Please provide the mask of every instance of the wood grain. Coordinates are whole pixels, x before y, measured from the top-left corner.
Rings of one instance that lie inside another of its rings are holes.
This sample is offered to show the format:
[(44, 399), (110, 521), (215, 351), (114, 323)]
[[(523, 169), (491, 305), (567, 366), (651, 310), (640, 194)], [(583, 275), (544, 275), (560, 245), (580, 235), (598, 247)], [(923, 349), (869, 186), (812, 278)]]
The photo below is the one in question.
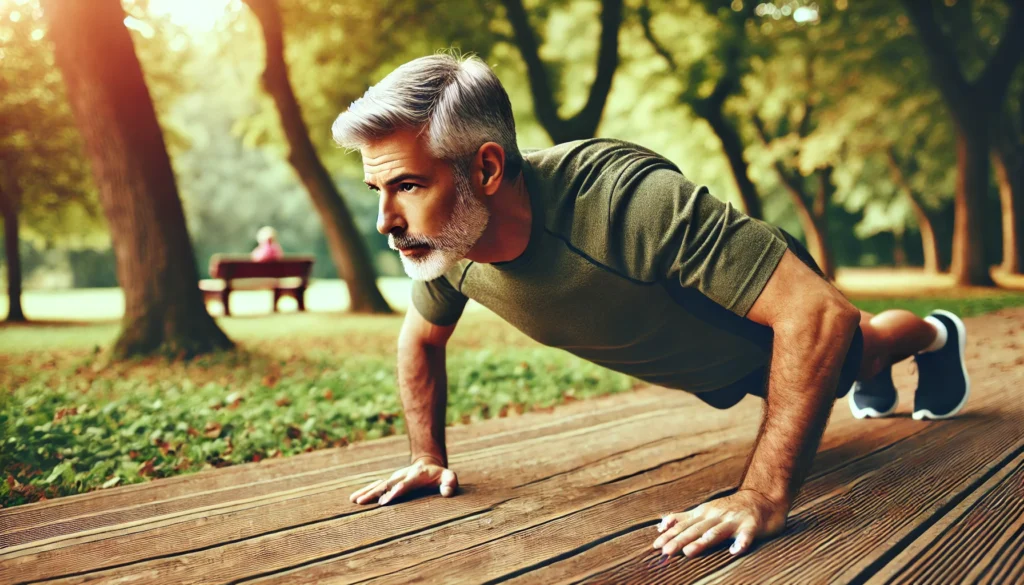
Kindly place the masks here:
[[(21, 529), (64, 520), (72, 517), (192, 496), (225, 488), (229, 489), (346, 464), (355, 461), (408, 454), (408, 438), (400, 435), (282, 458), (265, 459), (260, 462), (207, 470), (191, 474), (81, 494), (0, 510), (0, 536), (16, 528)], [(510, 440), (512, 436), (532, 432), (553, 432), (568, 425), (583, 423), (592, 415), (604, 416), (621, 408), (624, 414), (655, 404), (663, 397), (681, 393), (655, 388), (644, 389), (575, 402), (558, 407), (559, 416), (538, 412), (528, 412), (520, 416), (493, 419), (475, 424), (450, 426), (446, 431), (450, 450), (473, 449), (476, 441)], [(0, 539), (0, 549), (5, 544)]]
[[(278, 477), (212, 487), (201, 484), (197, 490), (165, 499), (136, 504), (130, 500), (122, 506), (113, 508), (105, 506), (98, 512), (92, 510), (93, 500), (87, 501), (81, 510), (73, 507), (60, 509), (45, 508), (46, 522), (41, 515), (27, 518), (15, 516), (1, 518), (6, 529), (0, 536), (0, 551), (19, 545), (107, 527), (193, 511), (208, 511), (223, 506), (292, 490), (312, 487), (344, 477), (356, 478), (362, 474), (379, 474), (408, 464), (408, 443), (399, 446), (390, 441), (382, 453), (369, 449), (349, 452), (356, 458), (343, 459), (330, 466), (310, 467), (308, 461)], [(696, 399), (662, 390), (640, 398), (636, 403), (622, 402), (604, 410), (577, 413), (564, 419), (550, 416), (534, 418), (531, 425), (488, 434), (484, 431), (476, 430), (473, 437), (451, 446), (452, 458), (461, 451), (474, 452), (497, 449), (514, 449), (510, 445), (560, 432), (560, 430), (585, 428), (597, 421), (610, 421), (640, 413), (647, 413), (659, 403), (682, 399), (686, 403)], [(66, 516), (53, 518), (57, 512), (63, 512)], [(249, 465), (258, 468), (262, 463)], [(507, 419), (496, 419), (500, 423)]]

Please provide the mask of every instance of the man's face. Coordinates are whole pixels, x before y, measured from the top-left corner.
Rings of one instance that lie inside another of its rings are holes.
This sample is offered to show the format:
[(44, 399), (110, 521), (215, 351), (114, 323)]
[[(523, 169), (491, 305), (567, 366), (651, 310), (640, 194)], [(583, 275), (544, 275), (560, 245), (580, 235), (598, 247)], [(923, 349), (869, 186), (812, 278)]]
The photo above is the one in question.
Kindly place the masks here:
[(379, 194), (378, 232), (388, 235), (389, 247), (399, 251), (404, 268), (411, 279), (431, 280), (440, 276), (468, 254), (486, 228), (490, 211), (473, 191), (468, 178), (449, 164), (432, 156), (421, 138), (417, 138), (415, 130), (404, 129), (374, 141), (361, 149), (365, 182)]

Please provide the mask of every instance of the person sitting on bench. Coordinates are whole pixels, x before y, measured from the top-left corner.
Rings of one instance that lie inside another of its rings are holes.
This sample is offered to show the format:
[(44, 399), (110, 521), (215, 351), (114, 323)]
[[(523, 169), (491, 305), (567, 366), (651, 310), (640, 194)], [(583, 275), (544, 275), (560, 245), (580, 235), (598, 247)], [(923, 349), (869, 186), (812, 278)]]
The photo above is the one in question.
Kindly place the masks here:
[(257, 233), (257, 240), (259, 244), (251, 253), (252, 260), (259, 262), (266, 262), (279, 260), (284, 256), (283, 249), (277, 241), (277, 234), (275, 229), (269, 226), (263, 226)]

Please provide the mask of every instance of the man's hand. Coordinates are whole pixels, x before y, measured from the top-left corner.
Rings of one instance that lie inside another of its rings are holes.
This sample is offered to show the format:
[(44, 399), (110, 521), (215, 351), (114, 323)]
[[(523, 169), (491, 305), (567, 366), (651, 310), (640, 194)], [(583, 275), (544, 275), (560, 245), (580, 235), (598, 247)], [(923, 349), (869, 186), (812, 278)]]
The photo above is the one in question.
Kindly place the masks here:
[(755, 491), (741, 489), (732, 495), (705, 503), (688, 512), (666, 515), (657, 529), (662, 533), (653, 544), (653, 548), (661, 548), (664, 555), (671, 556), (681, 549), (687, 557), (694, 557), (730, 538), (736, 539), (729, 551), (733, 554), (741, 554), (747, 551), (755, 539), (777, 535), (784, 529), (789, 508), (786, 504), (772, 501)]
[(395, 471), (387, 481), (379, 480), (351, 494), (350, 501), (360, 504), (369, 504), (375, 501), (381, 505), (386, 504), (398, 496), (417, 490), (439, 488), (442, 496), (449, 497), (454, 495), (458, 485), (456, 474), (432, 457), (420, 457), (413, 464)]

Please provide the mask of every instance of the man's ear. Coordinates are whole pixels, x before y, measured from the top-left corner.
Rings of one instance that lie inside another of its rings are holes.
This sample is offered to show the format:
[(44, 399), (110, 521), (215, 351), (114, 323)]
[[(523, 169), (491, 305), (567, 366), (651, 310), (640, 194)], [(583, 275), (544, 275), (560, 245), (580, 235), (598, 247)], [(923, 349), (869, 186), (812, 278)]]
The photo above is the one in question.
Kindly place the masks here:
[(473, 176), (485, 195), (492, 195), (496, 193), (501, 184), (504, 175), (505, 165), (505, 153), (501, 146), (493, 142), (487, 142), (478, 149), (475, 164), (477, 171)]

